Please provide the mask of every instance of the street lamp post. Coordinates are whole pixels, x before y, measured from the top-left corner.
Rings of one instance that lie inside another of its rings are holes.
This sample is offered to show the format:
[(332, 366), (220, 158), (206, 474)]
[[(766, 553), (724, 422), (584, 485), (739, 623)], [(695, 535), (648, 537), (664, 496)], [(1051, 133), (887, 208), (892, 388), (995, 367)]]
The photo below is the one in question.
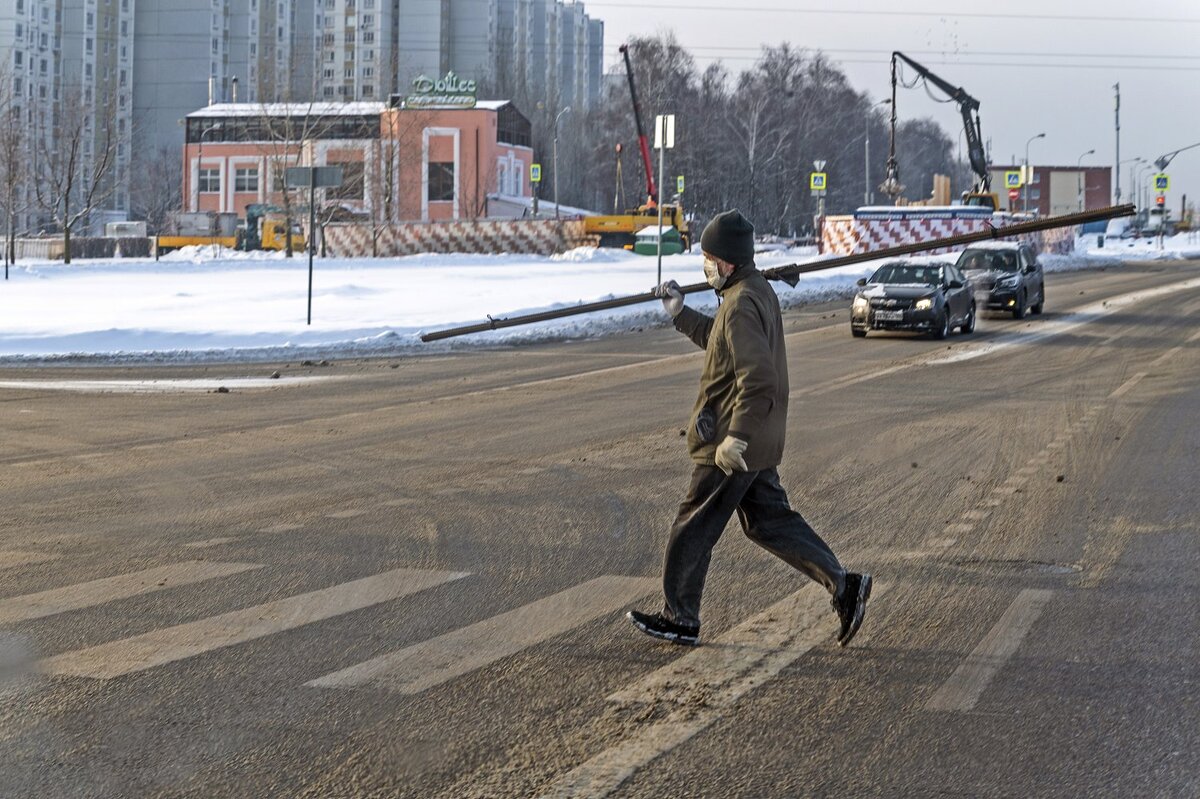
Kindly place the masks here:
[(1117, 172), (1122, 164), (1129, 163), (1129, 194), (1131, 199), (1137, 204), (1135, 176), (1135, 169), (1138, 163), (1145, 161), (1140, 157), (1134, 157), (1118, 162), (1117, 167)]
[(553, 148), (553, 169), (554, 173), (553, 177), (554, 181), (553, 185), (555, 209), (555, 219), (560, 218), (559, 206), (558, 185), (557, 149), (558, 141), (558, 127), (560, 118), (565, 114), (571, 112), (571, 106), (566, 106), (556, 115), (554, 123)]
[(1045, 138), (1046, 134), (1043, 132), (1031, 137), (1027, 141), (1025, 147), (1025, 167), (1026, 173), (1024, 184), (1023, 212), (1028, 212), (1028, 203), (1029, 185), (1032, 181), (1032, 173), (1029, 167), (1029, 148), (1032, 141), (1038, 139)]
[(1077, 210), (1084, 211), (1084, 202), (1083, 183), (1081, 167), (1082, 158), (1095, 153), (1095, 149), (1091, 149), (1081, 154), (1077, 160), (1077, 198), (1078, 206)]
[(204, 136), (210, 132), (222, 129), (222, 123), (218, 122), (210, 125), (202, 130), (198, 138), (197, 170), (195, 196), (195, 211), (200, 212), (200, 174), (203, 168), (202, 156)]
[(1137, 165), (1136, 173), (1135, 194), (1137, 206), (1140, 208), (1145, 208), (1146, 197), (1144, 197), (1142, 176), (1144, 170), (1151, 169), (1152, 165), (1150, 162), (1144, 161)]
[(870, 125), (873, 109), (882, 105), (887, 105), (891, 103), (891, 99), (886, 99), (873, 104), (868, 110), (865, 121), (864, 134), (864, 205), (868, 206), (872, 204), (872, 194), (870, 186), (869, 166), (870, 162)]

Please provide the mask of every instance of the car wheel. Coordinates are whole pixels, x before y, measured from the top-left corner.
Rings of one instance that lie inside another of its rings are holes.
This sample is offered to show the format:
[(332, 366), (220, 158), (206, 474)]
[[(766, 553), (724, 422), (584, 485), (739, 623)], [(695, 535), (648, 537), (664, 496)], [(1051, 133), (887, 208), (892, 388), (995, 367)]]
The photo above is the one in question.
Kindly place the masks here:
[(961, 332), (964, 334), (970, 334), (974, 332), (976, 321), (976, 307), (974, 303), (972, 303), (965, 321), (961, 326)]
[(864, 329), (860, 329), (852, 327), (851, 330), (852, 336), (856, 338), (865, 338), (867, 335), (867, 331)]
[(1017, 320), (1020, 320), (1024, 318), (1026, 310), (1026, 296), (1024, 290), (1018, 295), (1016, 304), (1012, 312), (1013, 318)]
[(1045, 298), (1044, 295), (1044, 284), (1040, 287), (1039, 294), (1039, 299), (1037, 303), (1030, 308), (1030, 312), (1035, 315), (1040, 315), (1043, 311)]
[(950, 332), (950, 324), (949, 309), (945, 307), (938, 321), (938, 325), (934, 330), (932, 334), (934, 338), (941, 340), (947, 338)]

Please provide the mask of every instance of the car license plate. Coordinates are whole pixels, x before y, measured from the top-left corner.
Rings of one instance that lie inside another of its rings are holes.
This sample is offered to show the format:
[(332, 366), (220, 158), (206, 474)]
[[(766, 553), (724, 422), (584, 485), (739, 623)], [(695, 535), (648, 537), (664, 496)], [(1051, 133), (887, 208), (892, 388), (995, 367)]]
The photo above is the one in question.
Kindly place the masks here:
[(901, 321), (903, 318), (903, 310), (877, 310), (875, 313), (875, 321)]

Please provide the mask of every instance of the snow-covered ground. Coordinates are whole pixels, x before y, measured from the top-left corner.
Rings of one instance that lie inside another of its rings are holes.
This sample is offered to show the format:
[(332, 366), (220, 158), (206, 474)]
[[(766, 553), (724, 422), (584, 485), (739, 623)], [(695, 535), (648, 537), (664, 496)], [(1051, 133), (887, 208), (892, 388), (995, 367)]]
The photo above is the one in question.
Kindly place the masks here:
[[(415, 353), (528, 341), (588, 337), (635, 327), (666, 324), (658, 302), (426, 344), (419, 341), (422, 332), (536, 311), (647, 291), (656, 283), (656, 259), (620, 251), (585, 248), (550, 257), (518, 255), (423, 255), (392, 259), (318, 259), (315, 265), (312, 326), (306, 325), (307, 258), (287, 259), (278, 254), (182, 250), (160, 260), (107, 260), (22, 264), (11, 269), (9, 281), (0, 283), (0, 362), (56, 360), (177, 362), (285, 359), (392, 353)], [(1076, 255), (1042, 257), (1048, 270), (1072, 269), (1130, 259), (1200, 257), (1200, 239), (1183, 234), (1170, 239), (1161, 253), (1152, 242), (1108, 240), (1104, 249), (1095, 248), (1095, 236), (1080, 240)], [(855, 280), (873, 272), (874, 264), (861, 264), (803, 276), (797, 288), (774, 283), (784, 305), (851, 295)], [(685, 284), (702, 281), (701, 256), (697, 253), (663, 258), (663, 277)], [(813, 249), (765, 252), (756, 261), (761, 268), (818, 259)], [(689, 305), (712, 308), (716, 302), (710, 294), (689, 295)]]

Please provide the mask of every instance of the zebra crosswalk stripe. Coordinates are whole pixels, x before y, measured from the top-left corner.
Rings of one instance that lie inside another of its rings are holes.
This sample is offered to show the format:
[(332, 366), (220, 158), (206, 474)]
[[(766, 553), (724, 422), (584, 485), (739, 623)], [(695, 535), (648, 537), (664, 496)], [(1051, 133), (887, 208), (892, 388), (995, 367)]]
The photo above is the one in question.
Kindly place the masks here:
[(41, 618), (181, 586), (197, 583), (260, 568), (260, 564), (186, 561), (25, 595), (0, 599), (0, 625)]
[(310, 681), (306, 686), (326, 688), (349, 688), (369, 683), (402, 693), (415, 694), (493, 663), (623, 607), (637, 599), (659, 589), (661, 582), (654, 578), (602, 576), (515, 609), (403, 649), (386, 654)]
[(418, 570), (401, 568), (310, 592), (88, 648), (68, 652), (39, 661), (37, 668), (42, 674), (110, 679), (199, 655), (218, 649), (253, 640), (393, 600), (468, 576), (465, 572)]

